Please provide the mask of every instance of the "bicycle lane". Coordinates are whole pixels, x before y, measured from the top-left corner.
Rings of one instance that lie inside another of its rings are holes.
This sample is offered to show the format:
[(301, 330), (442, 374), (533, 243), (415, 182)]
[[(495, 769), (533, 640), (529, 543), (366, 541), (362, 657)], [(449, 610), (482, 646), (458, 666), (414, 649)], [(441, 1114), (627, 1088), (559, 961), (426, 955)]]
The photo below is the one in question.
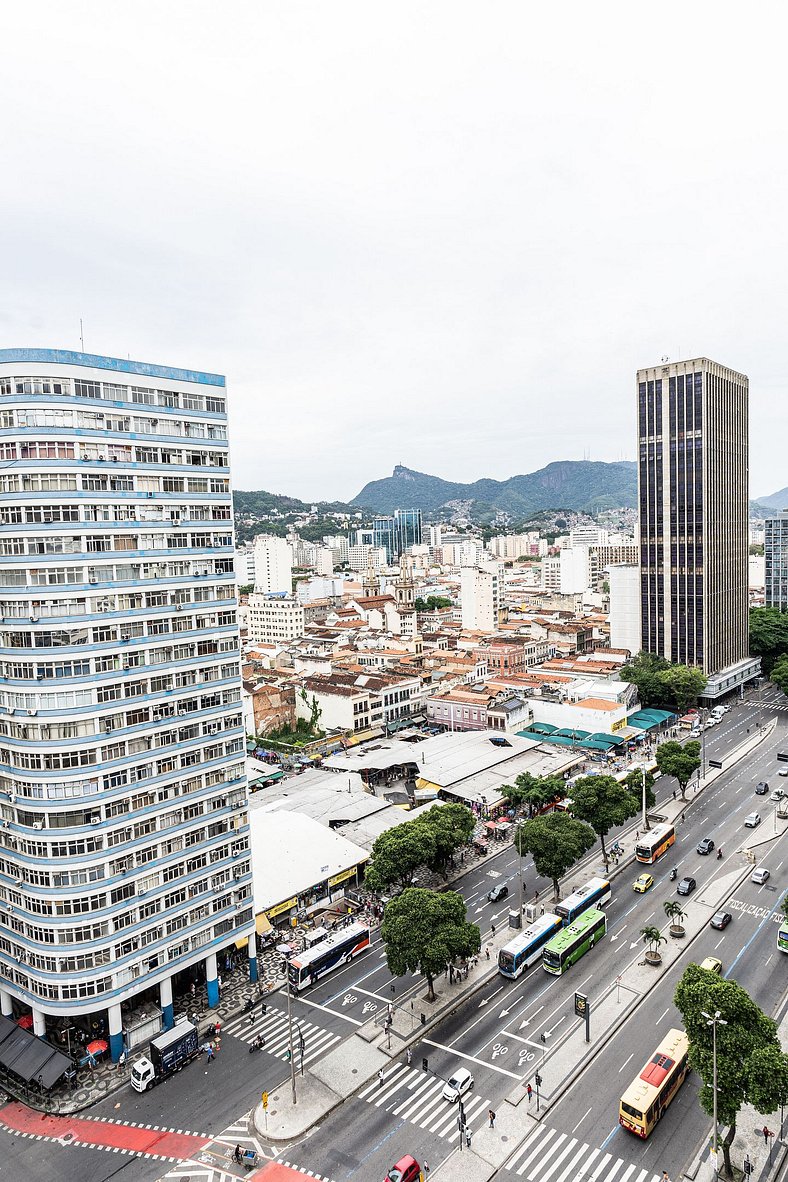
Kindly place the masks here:
[(189, 1131), (68, 1116), (47, 1115), (34, 1111), (19, 1103), (13, 1102), (0, 1108), (0, 1123), (12, 1133), (33, 1138), (57, 1141), (62, 1144), (94, 1148), (175, 1162), (190, 1159), (211, 1142), (210, 1137)]

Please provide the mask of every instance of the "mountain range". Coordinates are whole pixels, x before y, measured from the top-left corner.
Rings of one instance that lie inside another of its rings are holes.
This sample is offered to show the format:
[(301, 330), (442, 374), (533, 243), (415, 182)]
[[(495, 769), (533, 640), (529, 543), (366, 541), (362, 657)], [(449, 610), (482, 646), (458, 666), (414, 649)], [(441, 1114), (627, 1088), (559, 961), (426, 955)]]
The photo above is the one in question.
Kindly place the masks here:
[(397, 508), (416, 508), (432, 512), (462, 502), (471, 515), (486, 510), (501, 510), (519, 518), (546, 509), (570, 509), (592, 513), (609, 508), (634, 507), (637, 502), (637, 468), (634, 462), (557, 461), (533, 473), (513, 476), (501, 481), (486, 477), (469, 484), (447, 481), (397, 464), (390, 477), (368, 483), (350, 503), (355, 506), (368, 508), (380, 513), (390, 513)]

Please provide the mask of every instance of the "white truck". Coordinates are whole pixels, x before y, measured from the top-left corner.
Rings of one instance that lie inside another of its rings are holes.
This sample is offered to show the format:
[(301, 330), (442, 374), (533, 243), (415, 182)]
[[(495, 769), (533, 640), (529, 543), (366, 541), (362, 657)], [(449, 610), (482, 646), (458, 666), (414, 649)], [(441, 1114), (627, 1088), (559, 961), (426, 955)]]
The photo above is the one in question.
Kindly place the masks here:
[(144, 1092), (180, 1069), (198, 1054), (200, 1049), (198, 1029), (189, 1019), (181, 1019), (169, 1030), (164, 1032), (151, 1040), (148, 1056), (138, 1059), (133, 1066), (130, 1080), (132, 1088), (139, 1092)]

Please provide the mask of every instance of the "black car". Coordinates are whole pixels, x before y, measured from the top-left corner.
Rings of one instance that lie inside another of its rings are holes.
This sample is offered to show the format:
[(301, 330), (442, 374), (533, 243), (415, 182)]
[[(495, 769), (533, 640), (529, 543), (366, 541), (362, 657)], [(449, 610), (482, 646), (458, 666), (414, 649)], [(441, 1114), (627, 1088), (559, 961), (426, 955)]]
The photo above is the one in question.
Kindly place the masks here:
[(504, 883), (502, 884), (498, 884), (489, 891), (487, 897), (488, 902), (493, 903), (497, 902), (509, 895), (509, 887)]
[(677, 894), (687, 896), (696, 888), (696, 880), (691, 877), (684, 877), (679, 882), (677, 888)]
[(756, 786), (755, 790), (755, 794), (760, 795), (766, 795), (769, 791), (769, 786), (767, 782), (759, 782)]
[(703, 838), (697, 846), (697, 853), (703, 855), (709, 854), (715, 847), (714, 841), (710, 838)]

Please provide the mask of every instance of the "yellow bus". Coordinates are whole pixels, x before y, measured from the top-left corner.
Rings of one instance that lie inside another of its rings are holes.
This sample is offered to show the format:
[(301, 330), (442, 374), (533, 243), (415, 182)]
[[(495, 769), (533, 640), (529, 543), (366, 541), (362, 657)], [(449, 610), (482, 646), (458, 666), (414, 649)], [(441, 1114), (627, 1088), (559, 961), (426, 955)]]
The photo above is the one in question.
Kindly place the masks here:
[(642, 832), (635, 845), (635, 853), (638, 861), (644, 863), (653, 863), (668, 850), (675, 841), (675, 827), (671, 824), (660, 824), (649, 830)]
[(627, 1130), (644, 1139), (648, 1137), (679, 1089), (688, 1072), (688, 1037), (683, 1030), (671, 1029), (655, 1052), (621, 1098), (619, 1112), (619, 1123)]

